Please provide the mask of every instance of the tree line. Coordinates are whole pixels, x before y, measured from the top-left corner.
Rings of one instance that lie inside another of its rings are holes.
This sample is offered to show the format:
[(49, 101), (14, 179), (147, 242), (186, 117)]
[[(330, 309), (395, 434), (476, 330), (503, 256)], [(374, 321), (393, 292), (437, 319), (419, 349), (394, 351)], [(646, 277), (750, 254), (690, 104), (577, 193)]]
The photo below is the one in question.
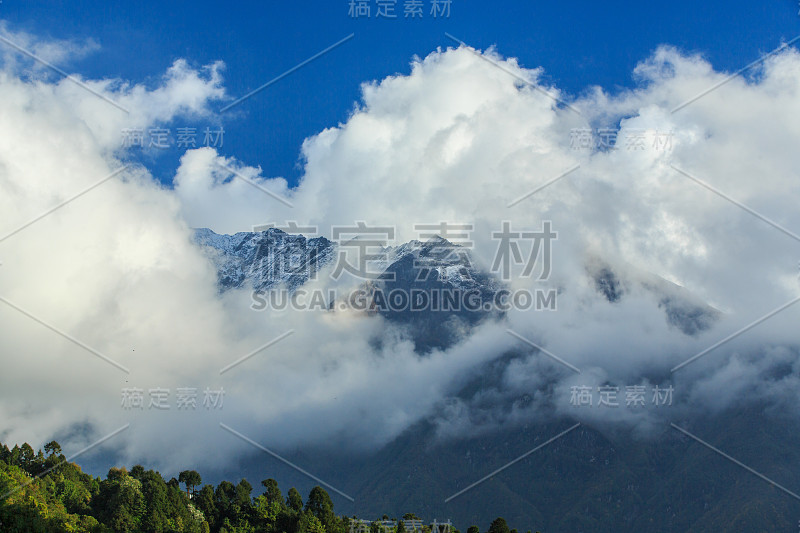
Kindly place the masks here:
[[(77, 464), (68, 462), (57, 442), (51, 441), (36, 453), (28, 443), (10, 448), (0, 443), (0, 531), (11, 533), (311, 533), (350, 533), (357, 517), (336, 516), (330, 495), (320, 486), (313, 487), (304, 503), (298, 490), (292, 486), (284, 498), (276, 480), (271, 478), (260, 481), (264, 492), (253, 497), (253, 487), (245, 478), (236, 483), (222, 481), (218, 485), (202, 484), (200, 473), (188, 469), (167, 481), (159, 472), (136, 465), (131, 468), (111, 468), (104, 479), (84, 473)], [(402, 520), (389, 532), (377, 521), (370, 524), (370, 533), (407, 533)], [(518, 533), (498, 517), (485, 533)], [(471, 526), (466, 533), (480, 533), (478, 526)], [(429, 526), (423, 526), (423, 533), (434, 533)], [(403, 516), (404, 520), (417, 519), (409, 513)]]

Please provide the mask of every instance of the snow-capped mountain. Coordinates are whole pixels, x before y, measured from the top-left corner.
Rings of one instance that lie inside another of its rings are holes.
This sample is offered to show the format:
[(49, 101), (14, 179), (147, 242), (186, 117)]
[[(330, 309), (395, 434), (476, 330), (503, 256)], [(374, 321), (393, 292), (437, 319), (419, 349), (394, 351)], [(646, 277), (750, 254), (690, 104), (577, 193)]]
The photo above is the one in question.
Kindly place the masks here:
[(221, 292), (231, 289), (247, 287), (256, 290), (267, 290), (285, 285), (289, 290), (295, 290), (317, 274), (320, 269), (334, 260), (335, 244), (323, 237), (308, 239), (302, 235), (289, 234), (279, 229), (272, 228), (261, 232), (240, 232), (233, 235), (221, 235), (205, 228), (195, 230), (195, 239), (209, 255), (217, 268), (219, 288)]
[[(454, 244), (439, 236), (424, 242), (415, 240), (393, 247), (382, 248), (379, 261), (370, 261), (369, 270), (374, 276), (359, 283), (370, 301), (364, 310), (379, 314), (390, 320), (413, 327), (413, 335), (418, 348), (424, 351), (432, 347), (442, 347), (452, 344), (471, 327), (487, 317), (500, 317), (505, 312), (497, 308), (495, 297), (505, 284), (497, 277), (476, 267), (469, 249)], [(200, 244), (217, 267), (219, 292), (240, 288), (262, 291), (284, 288), (293, 292), (320, 274), (323, 268), (331, 266), (340, 254), (353, 245), (353, 240), (338, 244), (323, 237), (309, 239), (299, 234), (290, 234), (274, 227), (260, 232), (242, 232), (231, 235), (220, 235), (204, 228), (195, 230), (195, 241)], [(629, 265), (613, 266), (597, 258), (586, 258), (586, 274), (594, 283), (596, 291), (612, 304), (623, 300), (635, 287), (651, 294), (654, 302), (663, 312), (666, 321), (686, 335), (694, 335), (709, 328), (718, 320), (720, 313), (682, 287), (649, 273), (639, 271)], [(457, 308), (442, 309), (437, 297), (457, 294)], [(393, 305), (389, 298), (394, 292), (410, 299), (401, 305)], [(417, 308), (411, 298), (428, 299), (424, 306)]]
[[(426, 242), (416, 240), (394, 247), (382, 248), (379, 261), (370, 261), (369, 270), (374, 276), (359, 283), (367, 302), (362, 308), (367, 312), (381, 315), (397, 324), (407, 327), (418, 351), (424, 352), (434, 347), (444, 348), (457, 341), (472, 327), (487, 317), (500, 315), (494, 307), (484, 305), (491, 302), (502, 285), (495, 277), (475, 267), (468, 249), (455, 245), (440, 237), (435, 237)], [(339, 245), (322, 237), (308, 239), (301, 235), (288, 234), (280, 229), (272, 228), (261, 232), (243, 232), (232, 235), (219, 235), (208, 229), (196, 229), (195, 238), (217, 267), (219, 292), (240, 288), (262, 291), (285, 288), (293, 292), (318, 275), (321, 269), (332, 264), (340, 252), (352, 245), (352, 240)], [(404, 301), (391, 300), (392, 294), (399, 294)], [(476, 304), (467, 306), (466, 297)], [(338, 295), (344, 301), (348, 296)]]
[[(340, 248), (337, 244), (323, 237), (309, 239), (299, 234), (289, 234), (277, 228), (272, 228), (259, 232), (240, 232), (233, 235), (220, 235), (207, 228), (195, 229), (195, 241), (202, 246), (217, 268), (220, 292), (236, 288), (250, 288), (254, 290), (266, 290), (283, 286), (293, 291), (315, 277), (322, 268), (333, 263)], [(496, 291), (500, 284), (491, 276), (475, 268), (468, 250), (439, 237), (435, 237), (426, 242), (416, 240), (394, 247), (385, 247), (380, 254), (384, 259), (370, 262), (369, 269), (378, 283), (426, 281), (437, 281), (450, 287), (462, 289), (478, 288)]]

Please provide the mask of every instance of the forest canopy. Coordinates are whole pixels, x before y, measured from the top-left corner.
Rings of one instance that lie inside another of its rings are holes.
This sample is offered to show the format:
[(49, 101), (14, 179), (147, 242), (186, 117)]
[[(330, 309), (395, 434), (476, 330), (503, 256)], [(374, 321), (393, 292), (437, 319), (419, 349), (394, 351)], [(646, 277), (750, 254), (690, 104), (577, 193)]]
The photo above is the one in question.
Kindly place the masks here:
[[(36, 452), (28, 443), (10, 448), (0, 443), (0, 531), (11, 533), (179, 533), (410, 533), (409, 524), (423, 533), (446, 533), (449, 526), (426, 524), (412, 513), (407, 513), (399, 521), (384, 515), (382, 519), (370, 522), (361, 519), (335, 515), (333, 501), (321, 486), (312, 488), (305, 502), (296, 487), (289, 488), (285, 499), (276, 479), (268, 478), (260, 482), (263, 493), (253, 496), (254, 487), (244, 478), (238, 482), (222, 481), (217, 486), (202, 483), (202, 476), (195, 470), (185, 470), (167, 481), (159, 472), (136, 465), (131, 468), (111, 468), (104, 479), (84, 473), (78, 465), (67, 460), (57, 442), (52, 441)], [(504, 519), (498, 518), (487, 528), (489, 533), (517, 533), (508, 528)], [(480, 533), (478, 526), (471, 526), (467, 533)], [(453, 527), (448, 533), (460, 533)]]

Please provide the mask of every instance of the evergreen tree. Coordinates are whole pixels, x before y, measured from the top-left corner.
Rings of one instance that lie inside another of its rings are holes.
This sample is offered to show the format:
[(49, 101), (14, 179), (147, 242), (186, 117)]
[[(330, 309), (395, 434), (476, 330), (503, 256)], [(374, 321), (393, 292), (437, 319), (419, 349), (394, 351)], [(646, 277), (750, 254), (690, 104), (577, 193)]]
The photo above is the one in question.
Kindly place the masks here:
[(238, 515), (238, 508), (235, 508), (235, 502), (236, 488), (230, 481), (222, 481), (217, 487), (215, 491), (215, 504), (217, 512), (217, 524), (220, 525), (224, 523), (225, 519), (229, 519), (233, 516)]
[(323, 525), (328, 533), (332, 533), (337, 530), (333, 504), (327, 492), (321, 486), (315, 486), (310, 493), (304, 509), (314, 515)]
[(251, 503), (251, 498), (252, 486), (246, 479), (242, 479), (236, 487), (236, 503), (241, 507), (249, 507)]
[(218, 514), (217, 508), (215, 502), (215, 495), (213, 486), (206, 484), (202, 488), (193, 499), (194, 504), (203, 514), (210, 526), (217, 526), (216, 518)]
[(505, 519), (501, 517), (497, 517), (491, 524), (489, 528), (488, 533), (511, 533)]
[(29, 473), (32, 466), (35, 457), (35, 453), (32, 447), (28, 443), (24, 443), (19, 450), (19, 466), (20, 466)]
[(297, 512), (301, 512), (303, 508), (303, 504), (301, 496), (299, 492), (296, 488), (292, 487), (289, 490), (286, 503), (289, 508)]
[(142, 485), (142, 489), (145, 505), (145, 509), (142, 522), (142, 531), (145, 533), (160, 533), (167, 530), (169, 523), (168, 517), (171, 511), (169, 504), (167, 493), (168, 488), (162, 477), (157, 473), (151, 470), (142, 473), (139, 479)]
[(283, 497), (278, 485), (277, 480), (270, 478), (265, 480), (260, 483), (265, 487), (264, 497), (265, 496), (268, 502), (278, 502), (283, 504)]
[(7, 462), (9, 465), (20, 466), (20, 458), (21, 452), (19, 446), (15, 445), (10, 452)]
[(145, 509), (141, 482), (130, 476), (125, 469), (111, 468), (108, 473), (106, 480), (101, 482), (99, 493), (92, 501), (95, 511), (95, 515), (99, 521), (109, 526), (117, 533), (133, 533), (139, 531)]
[(141, 481), (145, 473), (145, 470), (143, 466), (137, 464), (132, 467), (129, 473), (131, 476)]
[(202, 483), (202, 479), (199, 473), (193, 470), (187, 470), (180, 472), (178, 479), (179, 483), (185, 483), (187, 491), (187, 494), (193, 493), (193, 489), (198, 486)]
[(326, 533), (327, 530), (320, 520), (313, 514), (309, 512), (303, 512), (301, 515), (298, 526), (298, 533)]
[(61, 454), (62, 450), (60, 445), (55, 441), (50, 441), (49, 443), (45, 444), (44, 449), (49, 455), (55, 455), (57, 456)]
[(285, 510), (284, 501), (270, 501), (264, 493), (254, 499), (252, 507), (252, 514), (254, 525), (261, 531), (274, 531), (279, 518)]

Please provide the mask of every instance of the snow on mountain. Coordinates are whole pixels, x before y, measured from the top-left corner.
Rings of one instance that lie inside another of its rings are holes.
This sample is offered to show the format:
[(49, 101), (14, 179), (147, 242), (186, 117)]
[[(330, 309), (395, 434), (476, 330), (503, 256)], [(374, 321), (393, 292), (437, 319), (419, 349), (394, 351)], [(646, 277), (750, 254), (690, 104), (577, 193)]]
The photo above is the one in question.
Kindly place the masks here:
[(292, 235), (274, 227), (262, 232), (240, 232), (233, 235), (219, 235), (208, 229), (204, 228), (195, 230), (195, 241), (202, 246), (217, 267), (219, 288), (221, 292), (235, 288), (249, 287), (255, 290), (265, 290), (285, 286), (290, 290), (295, 290), (317, 274), (320, 269), (333, 261), (335, 248), (333, 243), (323, 237), (308, 239), (302, 235)]
[[(289, 234), (279, 229), (273, 228), (260, 232), (240, 232), (233, 235), (220, 235), (207, 228), (195, 229), (195, 241), (202, 246), (217, 268), (220, 292), (235, 288), (249, 287), (255, 290), (266, 290), (284, 285), (291, 290), (295, 290), (317, 274), (321, 268), (332, 263), (336, 257), (340, 246), (324, 237), (308, 239), (302, 235)], [(439, 281), (456, 288), (467, 289), (482, 285), (498, 288), (497, 282), (490, 276), (479, 271), (474, 267), (468, 250), (439, 237), (435, 237), (424, 243), (416, 239), (395, 247), (386, 247), (382, 251), (383, 260), (370, 262), (370, 271), (384, 273), (378, 278), (386, 280), (388, 274), (400, 275), (404, 279), (416, 279), (421, 276)]]
[[(416, 312), (405, 309), (377, 310), (388, 319), (419, 326), (422, 335), (439, 336), (438, 329), (457, 318), (462, 322), (473, 325), (490, 315), (501, 316), (495, 308), (483, 307), (505, 286), (498, 278), (475, 267), (469, 249), (451, 243), (439, 236), (424, 242), (413, 240), (397, 246), (383, 248), (380, 261), (370, 261), (369, 271), (380, 274), (362, 283), (373, 300), (373, 310), (376, 296), (384, 298), (397, 289), (409, 294), (422, 291), (429, 293), (452, 291), (479, 294), (480, 309), (462, 309), (449, 313)], [(216, 267), (220, 293), (235, 288), (246, 288), (261, 292), (284, 287), (293, 292), (316, 276), (322, 268), (332, 264), (340, 252), (354, 244), (351, 240), (338, 244), (323, 237), (309, 239), (299, 234), (290, 234), (274, 227), (260, 232), (242, 232), (231, 235), (219, 235), (208, 229), (195, 229), (195, 241), (201, 245)], [(655, 304), (663, 311), (666, 321), (687, 335), (694, 335), (713, 326), (720, 316), (719, 312), (686, 290), (653, 274), (639, 271), (629, 265), (611, 265), (597, 258), (586, 258), (586, 271), (599, 294), (612, 304), (625, 298), (633, 286), (638, 286), (655, 296)], [(455, 339), (451, 337), (448, 341), (425, 343), (431, 345), (444, 346)]]

